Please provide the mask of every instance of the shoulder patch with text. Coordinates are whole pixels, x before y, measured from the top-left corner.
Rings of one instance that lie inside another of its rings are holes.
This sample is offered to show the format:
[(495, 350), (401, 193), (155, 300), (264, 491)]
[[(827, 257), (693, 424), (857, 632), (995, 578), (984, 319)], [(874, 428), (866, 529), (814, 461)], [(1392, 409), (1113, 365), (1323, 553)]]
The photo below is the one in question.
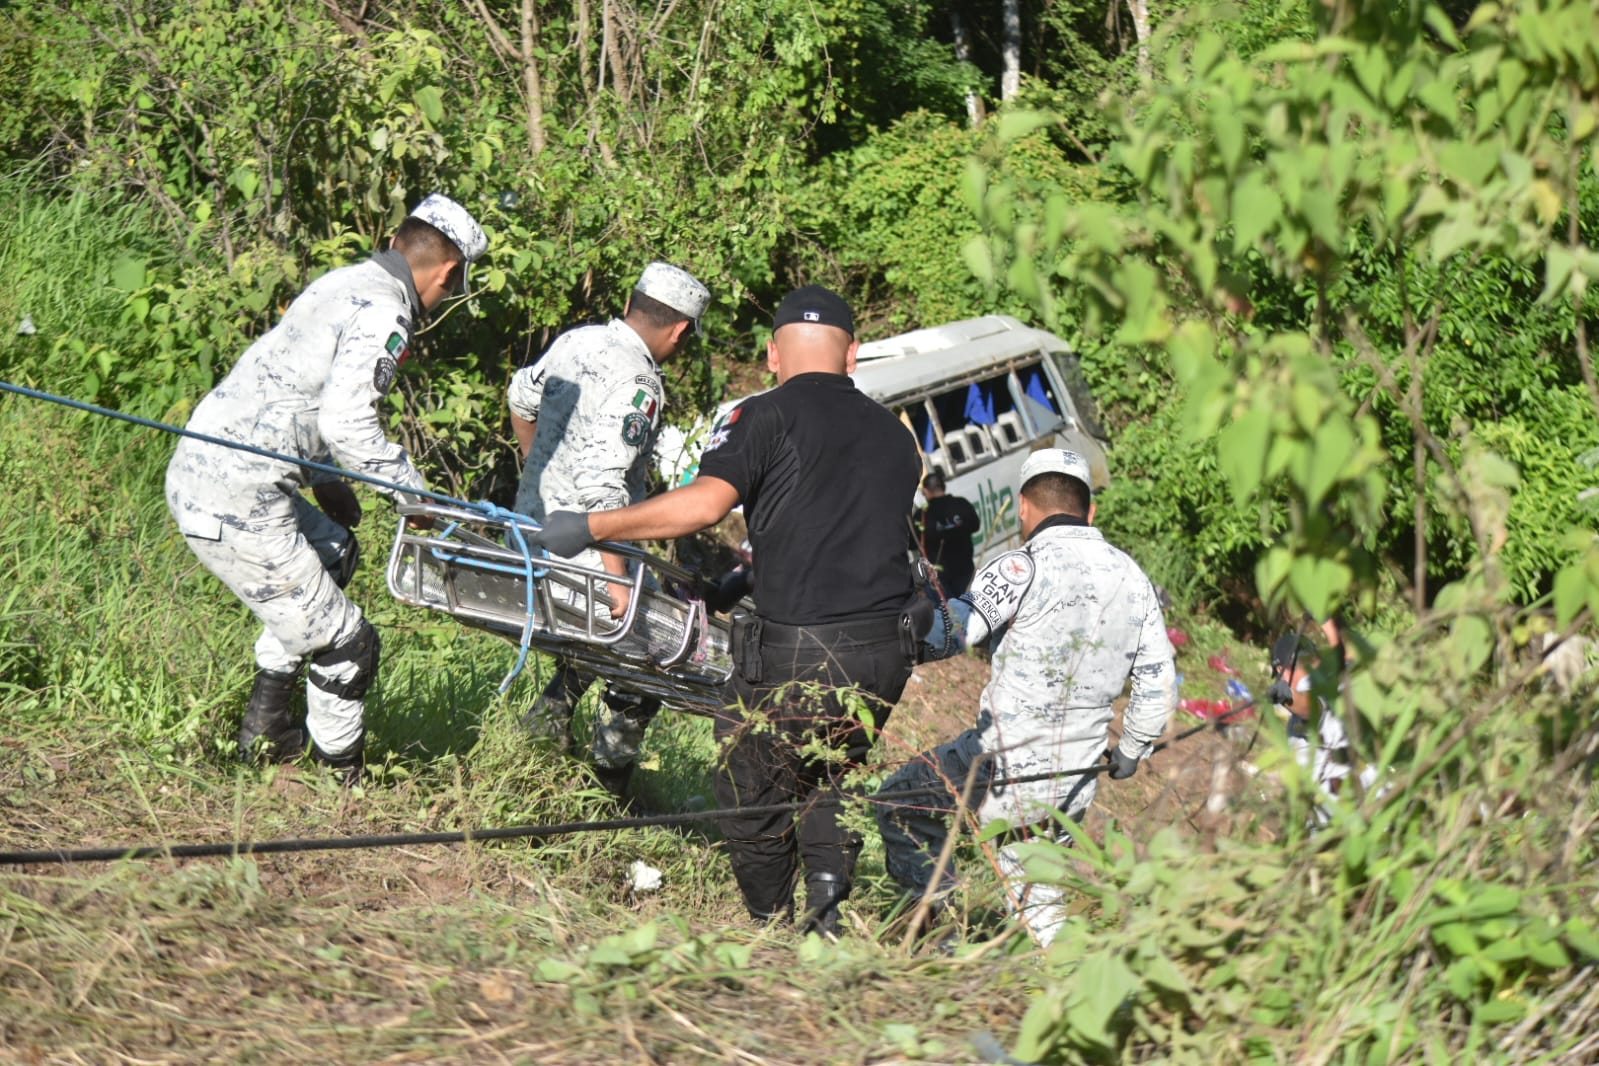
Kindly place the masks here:
[(979, 571), (966, 595), (976, 612), (983, 617), (992, 632), (1007, 623), (1014, 615), (1033, 578), (1035, 565), (1026, 550), (1016, 550), (1005, 554)]
[(650, 427), (649, 419), (643, 414), (636, 412), (631, 412), (624, 418), (622, 426), (622, 438), (625, 443), (631, 446), (639, 446), (644, 442), (648, 435)]

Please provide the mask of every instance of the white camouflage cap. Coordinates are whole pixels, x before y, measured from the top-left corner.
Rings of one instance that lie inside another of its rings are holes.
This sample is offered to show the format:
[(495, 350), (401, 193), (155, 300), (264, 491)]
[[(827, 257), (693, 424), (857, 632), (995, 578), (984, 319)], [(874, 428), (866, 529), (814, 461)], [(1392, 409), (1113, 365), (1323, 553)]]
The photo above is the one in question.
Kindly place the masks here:
[(689, 318), (698, 330), (700, 318), (708, 305), (711, 293), (707, 287), (687, 271), (665, 262), (652, 262), (645, 268), (634, 290), (652, 298)]
[(464, 207), (439, 193), (432, 193), (419, 203), (410, 216), (432, 225), (452, 241), (464, 256), (465, 262), (462, 273), (462, 292), (470, 294), (468, 276), (472, 263), (486, 251), (488, 240), (480, 225)]
[(1056, 448), (1049, 448), (1033, 452), (1023, 463), (1019, 477), (1019, 485), (1024, 486), (1035, 476), (1047, 473), (1056, 473), (1071, 477), (1079, 481), (1092, 492), (1092, 477), (1088, 463), (1081, 455), (1073, 451)]

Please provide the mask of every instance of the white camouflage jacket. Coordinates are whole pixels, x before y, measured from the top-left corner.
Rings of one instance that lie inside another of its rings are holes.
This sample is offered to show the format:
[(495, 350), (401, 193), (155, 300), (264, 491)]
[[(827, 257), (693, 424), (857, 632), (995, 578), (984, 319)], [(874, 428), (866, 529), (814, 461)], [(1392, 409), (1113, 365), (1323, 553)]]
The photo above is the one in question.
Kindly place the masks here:
[(620, 508), (645, 497), (649, 464), (664, 396), (660, 373), (644, 341), (625, 321), (613, 320), (606, 324), (582, 327), (563, 334), (536, 363), (515, 373), (507, 394), (512, 412), (537, 426), (519, 485), (514, 509), (541, 522), (548, 513), (559, 510), (587, 511)]
[[(376, 407), (389, 390), (409, 350), (414, 319), (421, 307), (408, 264), (399, 252), (384, 250), (366, 262), (335, 270), (314, 281), (293, 301), (279, 323), (249, 347), (226, 377), (198, 404), (187, 426), (193, 431), (367, 474), (406, 488), (426, 487), (403, 447), (385, 438)], [(282, 522), (300, 488), (333, 477), (297, 465), (183, 437), (169, 465), (167, 482), (184, 532), (214, 539), (224, 524), (252, 530)]]
[[(1044, 521), (1024, 548), (1001, 555), (978, 572), (968, 593), (952, 603), (957, 617), (967, 613), (963, 643), (974, 644), (989, 638), (993, 649), (990, 680), (981, 697), (985, 750), (1000, 752), (1004, 776), (1011, 777), (1089, 766), (1101, 761), (1115, 702), (1131, 679), (1131, 697), (1125, 711), (1120, 749), (1132, 758), (1142, 758), (1165, 729), (1177, 702), (1174, 654), (1154, 588), (1138, 565), (1091, 526), (1072, 524), (1062, 516)], [(1086, 808), (1094, 792), (1092, 778), (1065, 781), (1061, 792), (1071, 791), (1070, 814)]]

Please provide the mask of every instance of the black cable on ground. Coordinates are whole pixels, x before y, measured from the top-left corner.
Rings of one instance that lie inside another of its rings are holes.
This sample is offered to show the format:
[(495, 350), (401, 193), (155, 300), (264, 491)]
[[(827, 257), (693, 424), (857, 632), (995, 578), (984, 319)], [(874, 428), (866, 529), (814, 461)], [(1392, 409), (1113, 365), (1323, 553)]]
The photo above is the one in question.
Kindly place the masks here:
[[(538, 825), (527, 825), (446, 832), (368, 835), (346, 837), (109, 847), (0, 852), (0, 866), (83, 863), (139, 859), (219, 857), (442, 844), (511, 839), (543, 839), (579, 833), (706, 823), (727, 814), (777, 814), (817, 805), (841, 805), (855, 800), (895, 806), (907, 799), (948, 795), (943, 786), (914, 790), (858, 796), (839, 794), (814, 799), (754, 807)], [(990, 788), (1097, 774), (1111, 769), (1107, 762), (1086, 767), (991, 781)], [(1225, 720), (1255, 706), (1252, 700), (1152, 747), (1151, 755), (1203, 731), (1221, 726)]]

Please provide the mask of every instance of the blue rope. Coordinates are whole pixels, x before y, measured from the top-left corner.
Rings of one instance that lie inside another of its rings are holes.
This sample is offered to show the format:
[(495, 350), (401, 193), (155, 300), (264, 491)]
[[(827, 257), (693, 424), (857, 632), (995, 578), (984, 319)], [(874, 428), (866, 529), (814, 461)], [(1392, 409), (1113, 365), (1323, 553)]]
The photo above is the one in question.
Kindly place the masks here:
[[(472, 558), (447, 551), (437, 546), (430, 548), (431, 555), (440, 562), (455, 562), (468, 564), (478, 569), (524, 577), (526, 594), (525, 609), (526, 618), (520, 640), (518, 660), (499, 685), (499, 694), (503, 695), (523, 669), (529, 652), (534, 617), (533, 588), (534, 581), (548, 575), (548, 568), (534, 568), (531, 552), (526, 543), (518, 520), (526, 517), (483, 500), (476, 506), (484, 511), (490, 518), (503, 520), (509, 528), (514, 545), (523, 555), (523, 565), (519, 567)], [(449, 538), (460, 526), (460, 522), (452, 522), (440, 532), (440, 539)]]
[[(526, 578), (526, 604), (527, 620), (524, 624), (517, 661), (500, 685), (499, 692), (503, 695), (523, 668), (529, 653), (533, 622), (533, 589), (535, 580), (548, 574), (546, 568), (534, 568), (533, 557), (520, 528), (522, 522), (532, 522), (529, 518), (485, 500), (474, 503), (429, 490), (401, 486), (370, 475), (349, 471), (334, 465), (288, 455), (256, 446), (213, 436), (0, 380), (0, 390), (165, 432), (366, 483), (385, 490), (428, 498), (441, 503), (480, 513), (490, 520), (502, 521), (510, 528), (514, 544), (523, 556), (524, 565), (520, 571), (497, 564), (478, 564), (508, 573), (520, 573)], [(445, 532), (446, 537), (459, 524), (453, 524)]]
[(513, 541), (524, 559), (525, 611), (525, 621), (520, 641), (518, 658), (499, 686), (499, 694), (504, 695), (523, 668), (529, 653), (534, 617), (534, 585), (536, 577), (542, 577), (548, 572), (546, 568), (535, 570), (531, 551), (527, 545), (515, 512), (500, 508), (485, 501), (482, 505), (491, 518), (505, 520), (510, 530)]

